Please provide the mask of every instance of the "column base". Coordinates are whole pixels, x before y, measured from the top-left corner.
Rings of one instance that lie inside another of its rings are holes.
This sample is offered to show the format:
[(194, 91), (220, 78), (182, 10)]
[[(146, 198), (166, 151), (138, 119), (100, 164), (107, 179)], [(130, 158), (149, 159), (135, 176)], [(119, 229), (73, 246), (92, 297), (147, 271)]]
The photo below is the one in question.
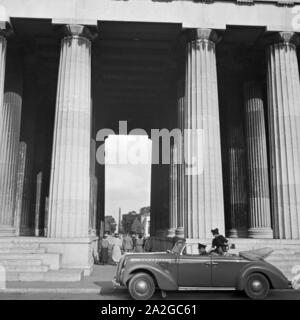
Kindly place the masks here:
[(156, 234), (156, 238), (157, 237), (163, 238), (167, 236), (166, 235), (168, 231), (166, 230), (159, 229), (161, 230), (157, 230)]
[(273, 230), (270, 228), (252, 228), (248, 229), (248, 237), (251, 238), (255, 238), (260, 239), (258, 238), (265, 239), (272, 239), (273, 237)]
[(248, 233), (248, 229), (246, 228), (241, 228), (239, 229), (238, 230), (238, 237), (241, 238), (247, 238), (249, 237)]
[(183, 239), (184, 237), (184, 228), (182, 227), (178, 227), (175, 231), (175, 236), (176, 238)]
[(33, 236), (34, 234), (34, 230), (31, 228), (21, 226), (19, 232), (20, 233), (16, 235), (23, 236)]
[(16, 229), (13, 227), (12, 226), (0, 225), (0, 237), (12, 237), (16, 236)]
[(166, 237), (167, 235), (167, 238), (174, 238), (175, 236), (175, 228), (171, 228), (169, 229), (168, 229), (167, 233)]
[(238, 238), (238, 233), (237, 229), (230, 229), (228, 232), (228, 237), (231, 238)]
[(97, 253), (98, 249), (98, 238), (96, 237), (77, 238), (44, 238), (40, 243), (40, 247), (46, 248), (48, 253), (59, 253), (62, 255), (61, 268), (83, 269), (85, 277), (91, 274), (93, 270), (94, 258)]

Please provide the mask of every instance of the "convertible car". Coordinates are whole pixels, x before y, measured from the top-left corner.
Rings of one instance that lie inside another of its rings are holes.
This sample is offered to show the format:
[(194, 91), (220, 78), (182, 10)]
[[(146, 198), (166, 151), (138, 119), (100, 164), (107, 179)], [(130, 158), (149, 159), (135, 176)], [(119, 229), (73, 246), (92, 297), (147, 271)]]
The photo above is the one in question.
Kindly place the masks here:
[(165, 252), (141, 253), (128, 253), (123, 256), (118, 264), (116, 276), (113, 280), (114, 287), (119, 286), (123, 286), (127, 287), (132, 298), (138, 300), (147, 300), (151, 298), (157, 288), (161, 290), (164, 297), (167, 291), (210, 290), (235, 290), (244, 291), (249, 298), (256, 299), (264, 299), (268, 294), (271, 289), (286, 289), (290, 288), (290, 284), (288, 280), (279, 269), (264, 260), (273, 250), (268, 248), (223, 255), (211, 254), (201, 255), (198, 249), (198, 244), (187, 244), (182, 241), (178, 241), (175, 245), (173, 249)]

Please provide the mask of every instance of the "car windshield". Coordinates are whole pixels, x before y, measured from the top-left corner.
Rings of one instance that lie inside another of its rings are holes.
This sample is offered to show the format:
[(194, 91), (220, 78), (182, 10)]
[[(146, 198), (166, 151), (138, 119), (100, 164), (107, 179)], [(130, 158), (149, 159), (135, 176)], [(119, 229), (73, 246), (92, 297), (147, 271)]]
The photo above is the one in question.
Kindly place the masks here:
[(172, 250), (170, 251), (173, 253), (177, 253), (179, 254), (184, 246), (185, 244), (185, 242), (183, 241), (177, 241), (174, 246)]

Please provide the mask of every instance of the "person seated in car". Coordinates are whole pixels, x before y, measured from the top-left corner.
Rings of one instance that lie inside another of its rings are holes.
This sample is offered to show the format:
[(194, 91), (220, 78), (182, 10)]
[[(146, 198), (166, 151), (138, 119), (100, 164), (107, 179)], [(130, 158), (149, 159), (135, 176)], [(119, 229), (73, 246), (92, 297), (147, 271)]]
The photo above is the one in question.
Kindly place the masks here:
[(206, 250), (206, 245), (199, 243), (198, 245), (199, 255), (202, 256), (208, 255), (208, 252)]
[(223, 255), (227, 250), (228, 245), (228, 241), (223, 235), (219, 234), (219, 232), (218, 228), (216, 228), (211, 230), (212, 234), (213, 234), (212, 247), (209, 252), (210, 253), (215, 253), (221, 255)]

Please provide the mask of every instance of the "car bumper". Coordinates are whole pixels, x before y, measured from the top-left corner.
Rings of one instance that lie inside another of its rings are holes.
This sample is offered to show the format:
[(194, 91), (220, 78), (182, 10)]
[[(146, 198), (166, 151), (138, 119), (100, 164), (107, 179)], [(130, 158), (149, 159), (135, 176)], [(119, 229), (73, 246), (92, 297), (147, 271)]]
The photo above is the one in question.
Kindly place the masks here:
[(115, 277), (112, 281), (113, 288), (117, 288), (121, 286), (122, 285), (118, 282), (117, 281)]

